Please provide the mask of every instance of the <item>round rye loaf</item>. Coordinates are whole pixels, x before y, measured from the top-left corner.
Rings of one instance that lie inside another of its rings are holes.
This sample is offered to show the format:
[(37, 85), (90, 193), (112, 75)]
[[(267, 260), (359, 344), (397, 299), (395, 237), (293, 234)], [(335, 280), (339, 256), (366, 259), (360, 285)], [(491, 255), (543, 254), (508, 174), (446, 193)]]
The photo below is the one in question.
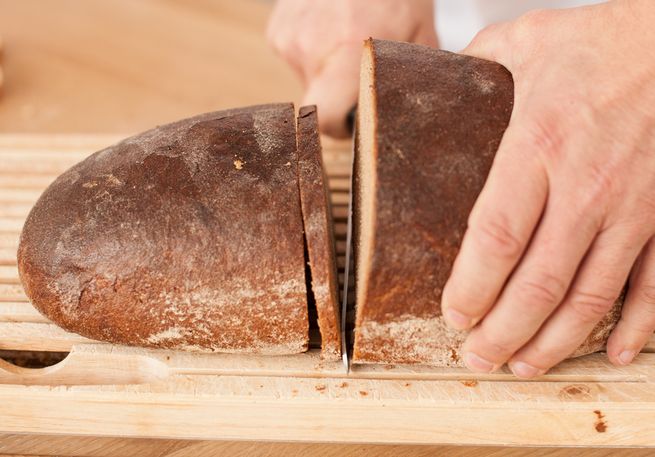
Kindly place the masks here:
[(18, 255), (20, 276), (27, 294), (37, 309), (62, 328), (96, 340), (132, 345), (200, 351), (245, 352), (267, 354), (290, 354), (308, 350), (308, 318), (302, 219), (299, 196), (295, 114), (292, 104), (273, 104), (204, 114), (155, 128), (97, 152), (62, 174), (42, 195), (27, 218), (21, 237)]

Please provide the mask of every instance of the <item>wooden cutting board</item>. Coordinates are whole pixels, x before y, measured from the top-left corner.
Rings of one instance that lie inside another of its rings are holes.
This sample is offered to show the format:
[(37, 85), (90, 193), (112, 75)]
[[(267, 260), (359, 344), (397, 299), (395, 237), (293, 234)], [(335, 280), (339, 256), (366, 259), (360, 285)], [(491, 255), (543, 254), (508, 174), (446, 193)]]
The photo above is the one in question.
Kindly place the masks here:
[[(295, 356), (275, 357), (189, 353), (136, 349), (95, 342), (61, 330), (39, 314), (26, 299), (18, 279), (15, 255), (20, 229), (29, 209), (49, 182), (74, 163), (118, 139), (110, 136), (59, 136), (0, 135), (0, 350), (63, 351), (71, 354), (56, 366), (39, 369), (25, 369), (0, 361), (0, 433), (28, 433), (139, 437), (398, 443), (620, 446), (655, 445), (655, 356), (652, 342), (629, 368), (610, 366), (603, 353), (565, 362), (535, 382), (517, 381), (508, 371), (492, 375), (472, 375), (465, 370), (399, 366), (355, 366), (347, 375), (339, 363), (323, 363), (315, 350)], [(324, 158), (333, 199), (340, 268), (343, 259), (350, 153), (346, 147), (327, 144)]]

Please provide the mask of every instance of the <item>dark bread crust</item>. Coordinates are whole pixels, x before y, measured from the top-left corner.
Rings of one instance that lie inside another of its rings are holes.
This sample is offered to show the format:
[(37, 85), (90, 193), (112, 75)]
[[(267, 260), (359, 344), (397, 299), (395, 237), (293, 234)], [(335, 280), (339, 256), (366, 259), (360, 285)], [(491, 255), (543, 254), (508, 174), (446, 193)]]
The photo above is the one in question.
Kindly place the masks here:
[[(375, 131), (374, 138), (362, 138), (357, 148), (361, 155), (367, 141), (372, 144), (376, 176), (374, 194), (375, 205), (371, 255), (368, 260), (369, 274), (363, 279), (361, 272), (356, 273), (358, 293), (354, 354), (355, 362), (422, 363), (446, 366), (461, 365), (459, 351), (466, 334), (449, 329), (442, 318), (440, 304), (442, 289), (449, 275), (467, 225), (468, 215), (483, 186), (511, 114), (513, 105), (513, 82), (510, 73), (497, 63), (407, 43), (369, 40), (364, 51), (373, 54), (373, 87), (362, 85), (361, 91), (372, 90)], [(575, 354), (589, 353), (601, 349), (619, 314), (617, 305)], [(355, 190), (360, 194), (364, 185), (360, 176)], [(355, 218), (361, 232), (363, 216), (356, 213)], [(361, 205), (362, 197), (358, 194), (355, 201)], [(357, 252), (358, 261), (366, 253)]]
[(65, 329), (94, 339), (123, 344), (202, 351), (218, 351), (287, 354), (305, 351), (309, 343), (301, 212), (299, 206), (294, 108), (291, 104), (273, 104), (204, 114), (150, 130), (98, 152), (64, 173), (45, 191), (29, 215), (22, 232), (18, 255), (20, 276), (28, 296), (43, 314)]
[(311, 286), (317, 309), (319, 327), (321, 335), (322, 357), (327, 360), (338, 360), (341, 356), (340, 313), (338, 295), (338, 282), (334, 236), (327, 182), (322, 161), (322, 151), (318, 129), (316, 106), (300, 107), (297, 123), (297, 136), (298, 144), (300, 193), (306, 242), (311, 272)]

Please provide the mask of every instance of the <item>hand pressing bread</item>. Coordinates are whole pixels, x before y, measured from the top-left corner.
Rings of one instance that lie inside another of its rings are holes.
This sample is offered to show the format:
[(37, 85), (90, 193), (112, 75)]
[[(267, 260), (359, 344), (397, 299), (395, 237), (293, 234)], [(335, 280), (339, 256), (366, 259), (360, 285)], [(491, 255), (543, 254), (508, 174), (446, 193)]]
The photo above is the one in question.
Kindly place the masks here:
[[(511, 75), (502, 65), (489, 61), (438, 50), (415, 44), (370, 40), (365, 47), (359, 100), (354, 195), (354, 235), (356, 302), (357, 312), (353, 358), (354, 362), (419, 363), (442, 366), (462, 366), (461, 348), (467, 333), (448, 328), (441, 313), (440, 304), (442, 292), (465, 232), (468, 216), (482, 188), (512, 113), (514, 87)], [(620, 313), (620, 300), (596, 326), (587, 339), (568, 355), (574, 357), (602, 349)], [(466, 286), (472, 291), (478, 286), (474, 277)]]
[(507, 362), (518, 377), (529, 378), (542, 374), (575, 350), (614, 303), (630, 276), (630, 283), (622, 316), (606, 347), (610, 360), (617, 365), (629, 364), (655, 330), (655, 205), (655, 83), (655, 3), (650, 0), (617, 0), (596, 6), (565, 10), (536, 11), (510, 23), (496, 25), (482, 31), (463, 53), (499, 62), (511, 71), (515, 84), (515, 107), (487, 181), (470, 215), (468, 231), (443, 294), (444, 315), (452, 326), (459, 329), (473, 328), (464, 346), (464, 361), (473, 371), (490, 372)]
[(301, 79), (305, 89), (303, 104), (316, 104), (320, 115), (320, 130), (330, 136), (345, 137), (349, 134), (346, 125), (347, 114), (356, 102), (359, 83), (359, 66), (363, 41), (370, 37), (412, 42), (436, 46), (437, 40), (434, 29), (432, 0), (278, 0), (269, 21), (267, 35), (272, 46), (291, 66)]

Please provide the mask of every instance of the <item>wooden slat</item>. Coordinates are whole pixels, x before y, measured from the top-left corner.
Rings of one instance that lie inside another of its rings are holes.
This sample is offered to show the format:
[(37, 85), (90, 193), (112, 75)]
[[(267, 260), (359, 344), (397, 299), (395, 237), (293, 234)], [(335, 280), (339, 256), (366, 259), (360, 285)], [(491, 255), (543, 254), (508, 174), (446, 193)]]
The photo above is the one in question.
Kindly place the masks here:
[(88, 343), (93, 341), (81, 336), (68, 332), (49, 322), (22, 322), (20, 323), (0, 321), (0, 349), (5, 350), (21, 350), (36, 351), (59, 352), (68, 352), (75, 344)]
[(24, 218), (16, 218), (7, 217), (3, 218), (0, 218), (0, 233), (5, 232), (5, 233), (20, 232), (22, 229), (24, 222)]
[(334, 191), (340, 190), (338, 191), (344, 191), (348, 192), (350, 187), (350, 179), (338, 176), (334, 176), (329, 178), (328, 176), (329, 188)]
[(0, 266), (0, 284), (14, 284), (19, 282), (18, 272), (16, 266)]
[(0, 302), (0, 322), (31, 323), (42, 323), (49, 324), (50, 322), (47, 318), (42, 315), (28, 302)]
[[(10, 173), (12, 174), (8, 174), (0, 175), (0, 179), (1, 187), (7, 189), (38, 189), (43, 190), (57, 177), (53, 175), (27, 175)], [(2, 215), (0, 212), (0, 218)]]
[(0, 175), (15, 173), (20, 174), (43, 175), (55, 176), (61, 174), (73, 165), (77, 161), (55, 163), (49, 162), (37, 162), (31, 163), (27, 161), (6, 162), (0, 161)]
[(340, 361), (327, 362), (321, 359), (320, 350), (316, 349), (304, 353), (281, 356), (269, 356), (249, 354), (193, 353), (144, 349), (142, 348), (112, 346), (105, 344), (81, 344), (73, 348), (69, 356), (55, 368), (39, 373), (22, 370), (0, 363), (0, 384), (16, 383), (25, 384), (74, 385), (129, 384), (156, 383), (172, 376), (259, 376), (319, 378), (347, 375), (345, 369)]
[(15, 255), (16, 250), (18, 247), (19, 237), (19, 233), (13, 232), (0, 232), (0, 249), (4, 249), (13, 250)]
[[(48, 370), (50, 377), (28, 373), (0, 364), (0, 384), (6, 384), (14, 377), (22, 377), (21, 383), (59, 385), (151, 383), (173, 376), (290, 376), (302, 378), (338, 377), (356, 380), (423, 381), (468, 381), (520, 382), (507, 370), (491, 374), (473, 374), (463, 368), (444, 368), (413, 366), (356, 366), (347, 374), (340, 361), (331, 362), (320, 360), (320, 350), (311, 350), (307, 353), (283, 356), (264, 356), (249, 354), (228, 354), (188, 353), (176, 351), (167, 351), (89, 343), (73, 347), (66, 365), (56, 370)], [(575, 361), (567, 361), (533, 382), (593, 383), (649, 383), (652, 379), (655, 354), (645, 354), (638, 356), (631, 367), (616, 367), (609, 364), (603, 354), (593, 354)], [(139, 379), (133, 379), (136, 371)]]
[(16, 265), (16, 248), (0, 248), (0, 265), (4, 266), (9, 265)]
[(24, 302), (28, 301), (27, 297), (26, 297), (21, 285), (12, 283), (10, 284), (0, 283), (0, 302)]
[(83, 135), (57, 134), (37, 135), (39, 134), (11, 134), (3, 133), (0, 137), (0, 152), (4, 152), (10, 154), (15, 154), (25, 150), (32, 150), (36, 149), (49, 151), (52, 154), (68, 154), (89, 153), (106, 147), (124, 138), (127, 135), (113, 134), (87, 134)]
[(31, 209), (32, 205), (31, 203), (17, 202), (3, 202), (0, 206), (0, 217), (16, 217), (25, 218), (28, 214)]
[(6, 202), (15, 203), (21, 203), (28, 202), (32, 203), (36, 201), (42, 193), (42, 189), (35, 190), (33, 189), (8, 189), (0, 186), (0, 205)]
[(59, 154), (50, 150), (38, 148), (13, 151), (9, 149), (0, 149), (0, 160), (9, 166), (21, 166), (26, 163), (38, 163), (51, 165), (56, 168), (65, 167), (69, 167), (89, 156), (94, 151), (80, 150), (69, 151)]
[(634, 446), (652, 445), (655, 440), (655, 430), (652, 426), (653, 394), (645, 383), (576, 384), (480, 382), (473, 386), (457, 381), (423, 381), (355, 380), (339, 378), (320, 379), (215, 376), (211, 377), (182, 377), (151, 385), (74, 387), (65, 388), (0, 386), (0, 417), (6, 432), (185, 438), (355, 442), (384, 443), (447, 443), (452, 444)]
[[(653, 380), (655, 358), (655, 354), (641, 354), (635, 358), (634, 363), (626, 367), (619, 367), (611, 364), (604, 353), (595, 353), (575, 359), (565, 360), (535, 381), (578, 382), (649, 382)], [(453, 380), (469, 378), (477, 380), (518, 381), (507, 367), (503, 367), (498, 373), (472, 375), (466, 368), (449, 368), (415, 365), (356, 365), (352, 367), (351, 376), (372, 379), (408, 379)]]

